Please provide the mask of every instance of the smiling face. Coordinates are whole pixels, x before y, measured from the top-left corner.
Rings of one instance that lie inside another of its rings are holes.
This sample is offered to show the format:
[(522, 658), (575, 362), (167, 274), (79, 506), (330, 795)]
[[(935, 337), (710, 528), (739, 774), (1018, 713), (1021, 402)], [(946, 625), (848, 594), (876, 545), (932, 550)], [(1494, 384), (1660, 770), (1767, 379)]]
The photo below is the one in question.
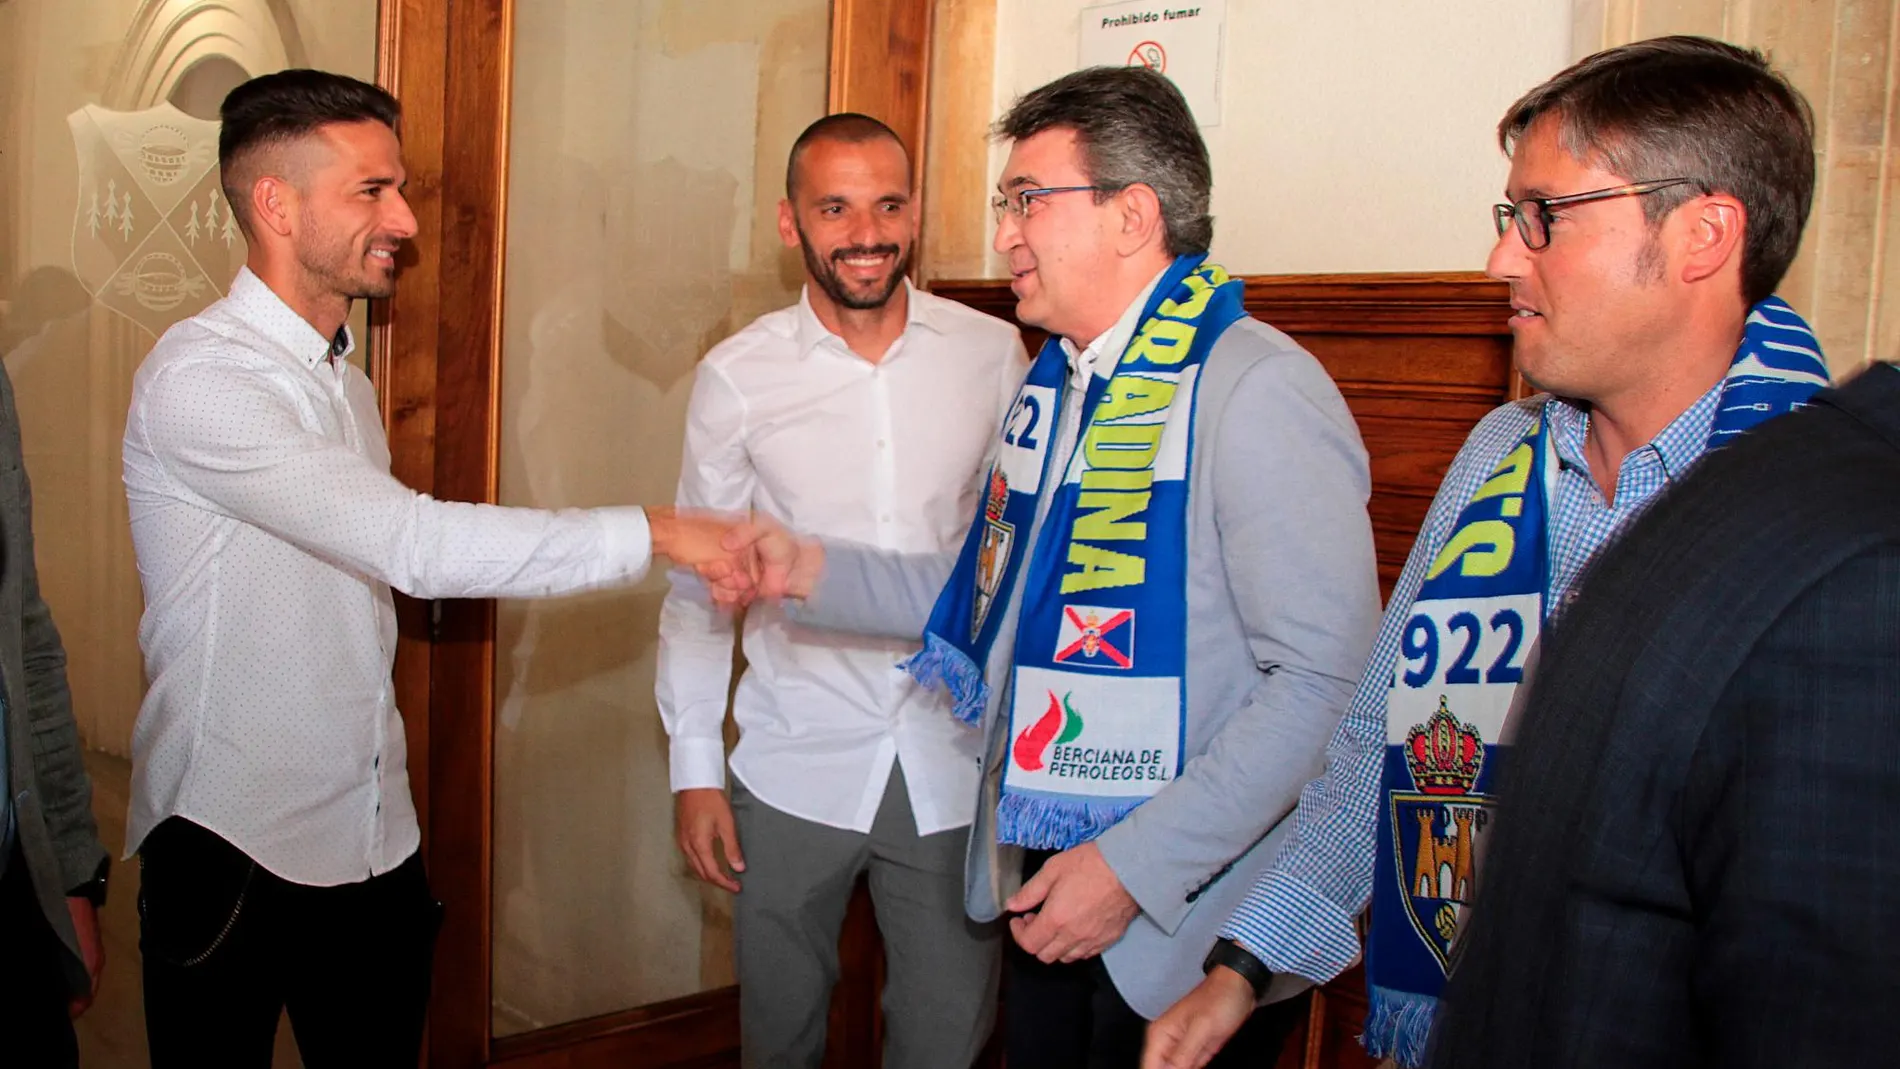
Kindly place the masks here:
[(378, 121), (327, 124), (310, 136), (304, 171), (296, 181), (299, 209), (289, 238), (308, 291), (348, 298), (388, 298), (395, 290), (397, 249), (417, 232), (417, 223), (400, 190), (405, 180), (396, 133)]
[(801, 248), (808, 280), (831, 302), (843, 309), (868, 310), (885, 307), (909, 271), (918, 223), (910, 192), (910, 164), (900, 144), (888, 137), (878, 137), (857, 143), (819, 138), (806, 146), (799, 159), (792, 198), (781, 203), (780, 232), (787, 244)]
[[(1093, 192), (1081, 191), (1032, 197), (1025, 217), (1005, 211), (996, 227), (994, 250), (1006, 257), (1018, 303), (1017, 316), (1022, 321), (1085, 346), (1110, 327), (1121, 314), (1124, 296), (1106, 291), (1102, 280), (1113, 277), (1122, 220), (1113, 198), (1098, 203)], [(1080, 142), (1072, 129), (1055, 127), (1013, 143), (997, 188), (1002, 195), (1013, 198), (1020, 190), (1090, 185)]]
[[(1682, 313), (1682, 297), (1672, 284), (1673, 213), (1653, 229), (1646, 220), (1642, 197), (1630, 196), (1557, 208), (1553, 213), (1548, 246), (1535, 252), (1527, 248), (1515, 225), (1499, 238), (1487, 262), (1487, 274), (1510, 285), (1515, 363), (1526, 379), (1540, 389), (1568, 398), (1594, 402), (1636, 387), (1657, 369)], [(1557, 120), (1548, 117), (1533, 124), (1515, 147), (1506, 194), (1513, 201), (1529, 197), (1553, 198), (1657, 178), (1651, 175), (1621, 176), (1577, 160), (1560, 144)]]

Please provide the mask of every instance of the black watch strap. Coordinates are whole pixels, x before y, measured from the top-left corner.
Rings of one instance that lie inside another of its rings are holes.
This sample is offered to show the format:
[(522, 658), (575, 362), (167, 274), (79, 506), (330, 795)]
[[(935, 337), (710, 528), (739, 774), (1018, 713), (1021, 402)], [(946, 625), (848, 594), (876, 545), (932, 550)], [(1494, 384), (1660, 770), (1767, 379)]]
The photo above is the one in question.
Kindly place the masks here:
[(1210, 971), (1217, 966), (1224, 966), (1238, 973), (1249, 982), (1257, 1001), (1264, 997), (1274, 975), (1271, 970), (1250, 952), (1233, 940), (1222, 938), (1217, 941), (1203, 962), (1203, 973)]

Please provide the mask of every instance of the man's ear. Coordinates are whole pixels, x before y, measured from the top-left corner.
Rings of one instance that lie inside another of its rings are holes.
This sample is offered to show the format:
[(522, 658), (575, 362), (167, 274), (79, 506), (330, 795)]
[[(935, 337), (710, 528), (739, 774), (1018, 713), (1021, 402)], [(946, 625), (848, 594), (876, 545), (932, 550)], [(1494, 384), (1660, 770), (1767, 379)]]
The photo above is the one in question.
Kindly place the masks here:
[(259, 233), (270, 232), (282, 237), (289, 237), (294, 227), (294, 214), (299, 202), (299, 193), (291, 183), (280, 177), (268, 174), (258, 178), (253, 184), (250, 204), (252, 228)]
[(1701, 282), (1722, 272), (1732, 263), (1738, 271), (1744, 247), (1747, 209), (1735, 196), (1717, 193), (1700, 197), (1682, 207), (1682, 228), (1678, 240), (1682, 253), (1681, 279), (1689, 283)]
[(1165, 245), (1165, 226), (1158, 197), (1153, 188), (1144, 183), (1135, 183), (1123, 189), (1117, 196), (1120, 226), (1116, 249), (1123, 256), (1133, 255), (1159, 239)]
[(781, 239), (786, 247), (795, 249), (801, 246), (802, 240), (798, 231), (794, 208), (789, 199), (781, 199), (779, 203), (778, 220), (778, 228)]

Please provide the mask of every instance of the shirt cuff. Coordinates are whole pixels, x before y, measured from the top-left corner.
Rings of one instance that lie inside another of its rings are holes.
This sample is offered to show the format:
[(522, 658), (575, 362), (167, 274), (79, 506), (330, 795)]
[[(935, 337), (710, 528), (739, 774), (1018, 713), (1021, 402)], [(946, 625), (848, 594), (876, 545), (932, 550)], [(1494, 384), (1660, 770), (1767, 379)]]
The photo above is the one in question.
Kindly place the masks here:
[(691, 789), (723, 789), (725, 785), (726, 756), (723, 741), (717, 738), (676, 738), (671, 741), (669, 757), (670, 789), (674, 792)]
[(603, 530), (603, 555), (605, 579), (624, 577), (635, 580), (644, 576), (653, 560), (651, 534), (645, 510), (639, 507), (607, 507), (593, 510)]
[(1361, 949), (1354, 917), (1323, 895), (1281, 873), (1268, 870), (1220, 930), (1220, 937), (1234, 940), (1275, 973), (1294, 973), (1318, 984), (1327, 983), (1350, 968), (1360, 957)]

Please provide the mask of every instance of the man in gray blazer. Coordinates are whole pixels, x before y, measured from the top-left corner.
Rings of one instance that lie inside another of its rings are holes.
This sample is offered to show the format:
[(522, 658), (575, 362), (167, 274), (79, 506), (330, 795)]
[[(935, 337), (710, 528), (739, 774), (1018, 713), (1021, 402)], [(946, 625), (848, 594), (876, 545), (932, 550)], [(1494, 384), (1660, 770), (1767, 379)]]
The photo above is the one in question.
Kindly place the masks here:
[(0, 1064), (56, 1068), (79, 1064), (72, 1019), (90, 1006), (104, 961), (96, 908), (102, 903), (109, 855), (99, 840), (68, 687), (62, 641), (38, 586), (31, 521), (31, 500), (11, 382), (0, 369)]
[[(1212, 234), (1208, 153), (1183, 98), (1167, 79), (1144, 69), (1096, 68), (1069, 75), (1022, 97), (997, 126), (1012, 149), (998, 188), (996, 248), (1009, 262), (1020, 319), (1052, 335), (1019, 396), (992, 469), (988, 498), (961, 556), (906, 556), (830, 540), (803, 539), (761, 521), (728, 537), (728, 548), (756, 547), (758, 574), (726, 579), (727, 596), (789, 596), (801, 622), (864, 633), (915, 637), (930, 618), (926, 649), (963, 646), (959, 709), (984, 733), (983, 774), (966, 871), (966, 912), (977, 921), (1009, 916), (1012, 937), (1005, 1010), (1011, 1066), (1135, 1066), (1146, 1022), (1197, 984), (1220, 925), (1273, 854), (1350, 694), (1379, 617), (1366, 456), (1352, 417), (1322, 366), (1288, 337), (1240, 312), (1237, 284), (1204, 259)], [(1257, 1014), (1223, 1057), (1233, 1064), (1267, 1063), (1283, 1041), (1303, 983), (1291, 977), (1259, 996), (1280, 1006)], [(1062, 785), (1060, 776), (1127, 779), (1110, 754), (1150, 754), (1094, 738), (1159, 738), (1147, 786)], [(1112, 451), (1111, 442), (1145, 442), (1156, 456), (1149, 471)], [(1147, 664), (1165, 662), (1158, 689), (1128, 686)], [(1156, 388), (1175, 399), (1155, 414)], [(1110, 507), (1110, 486), (1133, 496)]]

